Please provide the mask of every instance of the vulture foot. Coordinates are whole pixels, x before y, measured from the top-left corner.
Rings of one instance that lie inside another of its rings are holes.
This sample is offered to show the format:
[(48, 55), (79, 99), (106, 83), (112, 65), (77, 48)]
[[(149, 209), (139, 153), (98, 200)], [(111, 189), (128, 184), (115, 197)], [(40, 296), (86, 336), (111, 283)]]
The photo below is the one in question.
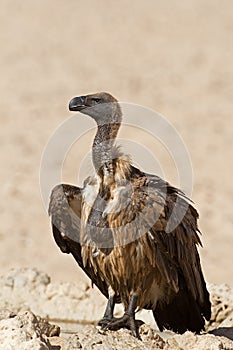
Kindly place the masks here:
[(111, 295), (108, 300), (108, 301), (104, 315), (102, 319), (98, 322), (98, 326), (101, 326), (102, 330), (106, 326), (111, 322), (115, 320), (114, 316), (113, 318), (113, 313), (115, 305), (115, 296), (113, 295)]
[(134, 313), (132, 316), (126, 313), (120, 318), (115, 318), (106, 325), (103, 329), (106, 330), (114, 330), (112, 331), (118, 330), (121, 328), (127, 328), (131, 331), (133, 336), (139, 339), (141, 339), (139, 335), (137, 323), (135, 320), (135, 318)]
[(106, 326), (112, 322), (114, 322), (118, 319), (114, 317), (106, 317), (104, 316), (98, 323), (97, 325), (101, 327), (103, 329), (105, 329)]
[(137, 297), (136, 295), (132, 295), (130, 301), (129, 306), (127, 310), (122, 317), (118, 318), (114, 318), (103, 327), (104, 330), (117, 330), (121, 328), (127, 328), (131, 331), (133, 336), (139, 339), (140, 339), (137, 322), (135, 319), (135, 310), (137, 306)]

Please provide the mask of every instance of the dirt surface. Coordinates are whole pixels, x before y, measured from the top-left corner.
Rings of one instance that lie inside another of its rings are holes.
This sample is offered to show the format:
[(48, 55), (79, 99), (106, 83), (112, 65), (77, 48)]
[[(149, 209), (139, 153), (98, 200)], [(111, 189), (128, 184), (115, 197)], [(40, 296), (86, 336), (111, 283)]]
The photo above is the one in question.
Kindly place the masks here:
[[(75, 95), (105, 90), (110, 92), (120, 100), (143, 105), (156, 110), (165, 115), (181, 134), (190, 154), (194, 172), (193, 199), (200, 214), (200, 227), (203, 233), (202, 239), (204, 246), (200, 251), (206, 279), (213, 283), (227, 283), (233, 287), (232, 263), (233, 226), (232, 207), (233, 188), (232, 183), (233, 157), (232, 119), (233, 111), (232, 93), (233, 89), (233, 2), (229, 0), (168, 1), (84, 1), (32, 1), (2, 0), (0, 16), (0, 38), (1, 42), (0, 69), (0, 96), (1, 141), (0, 160), (1, 197), (0, 208), (1, 217), (0, 236), (0, 273), (11, 267), (36, 266), (58, 280), (65, 281), (85, 279), (72, 258), (61, 254), (55, 245), (51, 235), (49, 221), (41, 200), (39, 184), (40, 162), (44, 148), (56, 127), (70, 116), (67, 107), (68, 101)], [(81, 184), (78, 174), (80, 165), (90, 148), (92, 136), (88, 134), (69, 154), (62, 173), (62, 181)], [(157, 146), (147, 143), (147, 147), (157, 155), (167, 180), (173, 184), (179, 186), (174, 165)], [(77, 116), (77, 130), (84, 122), (81, 116)], [(139, 153), (138, 158), (133, 160), (140, 166), (144, 163)], [(85, 121), (87, 127), (94, 127), (92, 120)], [(90, 175), (84, 168), (83, 175)]]
[[(102, 315), (106, 300), (95, 299), (93, 289), (85, 282), (81, 283), (73, 282), (60, 282), (54, 281), (46, 274), (35, 269), (20, 269), (13, 269), (0, 276), (0, 350), (16, 349), (23, 350), (42, 350), (47, 349), (54, 350), (99, 349), (104, 350), (133, 349), (148, 350), (153, 349), (196, 350), (233, 350), (233, 290), (226, 285), (209, 285), (211, 295), (212, 307), (212, 316), (210, 321), (206, 326), (206, 330), (200, 336), (190, 332), (179, 335), (167, 330), (159, 332), (154, 321), (149, 322), (145, 312), (137, 313), (136, 319), (141, 321), (139, 331), (141, 340), (135, 339), (126, 328), (118, 331), (104, 331), (95, 326)], [(119, 308), (115, 316), (121, 315)]]

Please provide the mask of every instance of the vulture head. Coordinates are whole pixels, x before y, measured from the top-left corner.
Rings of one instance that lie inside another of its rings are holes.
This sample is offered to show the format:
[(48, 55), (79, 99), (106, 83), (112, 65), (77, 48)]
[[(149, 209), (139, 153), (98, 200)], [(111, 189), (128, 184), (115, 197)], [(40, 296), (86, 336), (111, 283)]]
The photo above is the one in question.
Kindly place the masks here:
[(117, 100), (111, 94), (104, 92), (99, 93), (91, 94), (84, 96), (75, 97), (70, 101), (69, 106), (69, 111), (77, 111), (90, 116), (96, 121), (97, 125), (114, 124), (121, 124), (122, 114), (120, 106)]

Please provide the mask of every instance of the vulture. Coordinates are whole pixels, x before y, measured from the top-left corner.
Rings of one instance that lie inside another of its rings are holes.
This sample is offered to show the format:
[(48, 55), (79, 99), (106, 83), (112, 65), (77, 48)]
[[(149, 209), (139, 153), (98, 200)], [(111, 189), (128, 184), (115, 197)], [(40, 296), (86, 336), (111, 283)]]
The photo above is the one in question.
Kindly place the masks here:
[[(49, 206), (53, 236), (62, 253), (71, 254), (86, 274), (108, 300), (103, 317), (98, 323), (103, 329), (115, 330), (125, 327), (129, 329), (134, 336), (139, 338), (138, 323), (135, 319), (135, 313), (142, 309), (152, 310), (157, 325), (160, 330), (168, 329), (181, 334), (187, 330), (198, 333), (204, 329), (205, 321), (211, 318), (211, 305), (202, 270), (197, 248), (201, 243), (199, 236), (200, 232), (197, 225), (198, 213), (184, 193), (156, 175), (148, 174), (135, 167), (130, 160), (115, 143), (122, 119), (122, 111), (117, 99), (108, 93), (102, 92), (73, 98), (69, 104), (69, 111), (77, 111), (94, 119), (97, 125), (97, 129), (92, 148), (92, 157), (95, 173), (86, 179), (82, 188), (67, 184), (59, 184), (52, 190)], [(122, 317), (114, 318), (114, 307), (116, 303), (122, 303), (125, 311)]]

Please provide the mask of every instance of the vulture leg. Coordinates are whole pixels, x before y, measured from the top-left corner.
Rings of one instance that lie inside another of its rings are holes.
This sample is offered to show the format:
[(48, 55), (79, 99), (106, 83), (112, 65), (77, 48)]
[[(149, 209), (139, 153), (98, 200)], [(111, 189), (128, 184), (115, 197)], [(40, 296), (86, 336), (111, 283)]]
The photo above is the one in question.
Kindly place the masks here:
[(133, 336), (139, 339), (140, 339), (138, 328), (136, 324), (135, 317), (135, 311), (137, 307), (137, 301), (138, 297), (134, 294), (133, 294), (130, 299), (129, 305), (123, 316), (119, 318), (115, 318), (104, 327), (104, 330), (117, 330), (121, 328), (129, 328), (131, 331)]
[(109, 299), (108, 300), (104, 315), (102, 319), (98, 322), (98, 326), (102, 326), (100, 327), (105, 328), (108, 324), (114, 320), (116, 319), (113, 317), (113, 313), (115, 305), (115, 295), (110, 295)]

